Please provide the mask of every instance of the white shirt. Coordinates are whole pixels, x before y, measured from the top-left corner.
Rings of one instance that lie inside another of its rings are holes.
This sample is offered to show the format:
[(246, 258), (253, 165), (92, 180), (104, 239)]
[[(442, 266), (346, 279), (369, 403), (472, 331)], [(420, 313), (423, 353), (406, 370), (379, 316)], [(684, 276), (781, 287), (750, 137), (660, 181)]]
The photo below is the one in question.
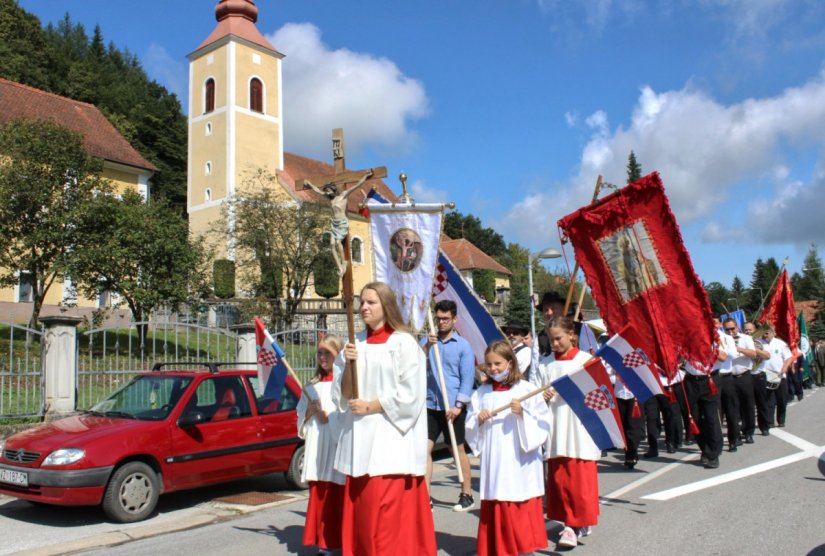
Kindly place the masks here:
[[(601, 452), (579, 419), (560, 395), (556, 394), (549, 402), (549, 406), (551, 413), (551, 432), (545, 445), (545, 459), (557, 457), (565, 457), (589, 460), (600, 460)], [(541, 386), (545, 385), (582, 367), (584, 363), (592, 357), (587, 353), (580, 351), (571, 361), (556, 361), (553, 353), (540, 360), (536, 381)]]
[(378, 400), (383, 408), (382, 413), (354, 416), (341, 395), (341, 380), (344, 369), (344, 350), (340, 352), (334, 366), (332, 401), (344, 412), (341, 421), (341, 433), (335, 457), (335, 469), (346, 475), (356, 477), (364, 475), (376, 476), (393, 474), (422, 476), (426, 474), (427, 456), (426, 380), (426, 364), (425, 355), (411, 334), (395, 331), (384, 344), (366, 344), (366, 330), (356, 335), (358, 393), (361, 400)]
[(626, 387), (624, 383), (616, 374), (614, 369), (607, 363), (603, 361), (603, 366), (607, 372), (612, 384), (614, 385), (614, 392), (617, 398), (625, 400), (629, 400), (635, 397), (633, 393)]
[(734, 358), (738, 356), (736, 345), (732, 337), (725, 333), (717, 331), (718, 341), (720, 350), (726, 352), (728, 356), (725, 361), (721, 361), (717, 360), (712, 367), (712, 372), (718, 370), (719, 370), (720, 374), (728, 374), (732, 372), (732, 362)]
[[(753, 360), (749, 357), (737, 352), (737, 356), (732, 359), (732, 371), (734, 375), (748, 374), (753, 367)], [(735, 340), (736, 346), (745, 349), (755, 350), (755, 344), (751, 336), (743, 333), (739, 333), (737, 339)]]
[(516, 357), (518, 363), (519, 369), (524, 377), (529, 380), (533, 380), (534, 370), (531, 366), (533, 349), (531, 349), (523, 343), (520, 343), (513, 347)]
[(532, 383), (522, 380), (512, 386), (508, 391), (493, 391), (491, 384), (484, 384), (475, 391), (471, 398), (465, 425), (466, 439), (475, 455), (480, 455), (480, 481), (479, 492), (482, 500), (522, 501), (541, 496), (545, 493), (542, 448), (550, 430), (549, 411), (540, 393), (522, 402), (523, 416), (516, 416), (507, 408), (479, 426), (477, 417), (479, 412), (484, 409), (492, 411), (535, 389)]
[[(305, 440), (304, 464), (301, 476), (302, 482), (315, 481), (322, 481), (333, 482), (341, 485), (345, 485), (345, 476), (334, 469), (335, 454), (340, 433), (340, 418), (342, 414), (332, 402), (331, 391), (333, 383), (331, 381), (306, 384), (297, 408), (297, 420), (298, 435)], [(305, 417), (308, 406), (310, 400), (320, 400), (323, 411), (328, 414), (328, 423), (321, 423), (317, 416), (306, 422)]]
[(781, 373), (784, 366), (784, 362), (788, 359), (792, 357), (792, 353), (787, 344), (782, 340), (775, 336), (770, 342), (764, 342), (764, 350), (770, 354), (770, 358), (763, 363), (762, 370), (776, 374)]

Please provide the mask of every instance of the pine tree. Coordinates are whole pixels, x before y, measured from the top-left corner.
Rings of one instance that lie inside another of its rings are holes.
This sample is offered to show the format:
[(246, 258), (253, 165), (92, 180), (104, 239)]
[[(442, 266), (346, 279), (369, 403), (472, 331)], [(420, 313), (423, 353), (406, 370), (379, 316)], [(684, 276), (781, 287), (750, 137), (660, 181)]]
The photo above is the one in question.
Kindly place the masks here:
[(628, 157), (627, 172), (627, 184), (633, 183), (642, 177), (642, 170), (641, 165), (637, 161), (635, 154), (632, 149)]

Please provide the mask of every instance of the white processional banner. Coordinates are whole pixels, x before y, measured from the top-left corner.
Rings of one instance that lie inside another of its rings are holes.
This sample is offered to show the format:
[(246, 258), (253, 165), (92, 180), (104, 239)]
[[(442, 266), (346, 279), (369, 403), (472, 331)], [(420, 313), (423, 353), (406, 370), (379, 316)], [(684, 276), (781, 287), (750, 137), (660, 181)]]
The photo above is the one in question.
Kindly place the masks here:
[(383, 204), (370, 202), (368, 206), (370, 215), (375, 276), (376, 280), (388, 283), (396, 294), (403, 319), (416, 331), (423, 329), (431, 298), (434, 275), (437, 262), (443, 210), (442, 204)]

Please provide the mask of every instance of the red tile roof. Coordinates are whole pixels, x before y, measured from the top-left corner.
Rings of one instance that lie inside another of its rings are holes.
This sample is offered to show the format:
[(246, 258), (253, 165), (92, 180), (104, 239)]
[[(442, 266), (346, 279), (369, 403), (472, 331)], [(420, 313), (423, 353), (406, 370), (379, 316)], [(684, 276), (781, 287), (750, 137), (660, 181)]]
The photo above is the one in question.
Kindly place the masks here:
[(441, 248), (451, 261), (457, 266), (459, 270), (480, 269), (486, 269), (508, 275), (513, 275), (510, 270), (496, 261), (469, 241), (465, 239), (445, 240), (442, 237)]
[(808, 325), (813, 321), (816, 315), (820, 301), (816, 300), (794, 301), (794, 302), (794, 307), (798, 315), (799, 311), (803, 311), (805, 320)]
[[(284, 171), (279, 171), (278, 174), (286, 185), (290, 188), (290, 192), (300, 200), (312, 202), (321, 202), (322, 198), (310, 190), (296, 189), (296, 183), (302, 179), (312, 176), (334, 175), (334, 166), (309, 158), (291, 153), (284, 152)], [(393, 202), (397, 202), (398, 198), (381, 179), (375, 178), (366, 181), (361, 190), (366, 194), (370, 188), (374, 188), (384, 197)], [(349, 212), (358, 213), (360, 204), (363, 200), (363, 196), (357, 192), (347, 199)], [(327, 202), (324, 198), (322, 202)]]
[(84, 147), (89, 154), (107, 160), (146, 170), (157, 171), (156, 167), (140, 155), (112, 125), (94, 105), (78, 101), (0, 78), (0, 124), (12, 121), (26, 119), (37, 119), (48, 120), (82, 134)]
[(223, 38), (231, 35), (242, 39), (271, 51), (277, 52), (271, 44), (260, 32), (255, 24), (257, 20), (258, 10), (254, 3), (250, 0), (220, 0), (215, 9), (215, 13), (218, 24), (212, 32), (200, 45), (195, 52)]

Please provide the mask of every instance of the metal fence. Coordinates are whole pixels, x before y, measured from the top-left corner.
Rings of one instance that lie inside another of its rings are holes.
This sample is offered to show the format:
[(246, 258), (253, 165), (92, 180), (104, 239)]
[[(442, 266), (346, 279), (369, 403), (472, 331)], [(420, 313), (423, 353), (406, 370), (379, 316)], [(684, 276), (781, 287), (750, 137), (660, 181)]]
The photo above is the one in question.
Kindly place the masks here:
[(284, 350), (286, 358), (289, 364), (299, 377), (302, 383), (306, 383), (315, 373), (317, 362), (316, 356), (318, 341), (326, 334), (327, 330), (316, 328), (303, 328), (299, 329), (284, 331), (274, 334), (273, 337)]
[(44, 404), (45, 376), (43, 370), (42, 331), (11, 323), (0, 322), (0, 418), (15, 417), (29, 417), (42, 416), (44, 412)]
[(190, 323), (165, 320), (134, 322), (126, 326), (100, 328), (78, 333), (77, 347), (77, 409), (87, 409), (125, 384), (138, 373), (150, 369), (157, 362), (184, 362), (199, 363), (221, 361), (234, 361), (236, 357), (236, 333), (224, 328), (212, 328)]

